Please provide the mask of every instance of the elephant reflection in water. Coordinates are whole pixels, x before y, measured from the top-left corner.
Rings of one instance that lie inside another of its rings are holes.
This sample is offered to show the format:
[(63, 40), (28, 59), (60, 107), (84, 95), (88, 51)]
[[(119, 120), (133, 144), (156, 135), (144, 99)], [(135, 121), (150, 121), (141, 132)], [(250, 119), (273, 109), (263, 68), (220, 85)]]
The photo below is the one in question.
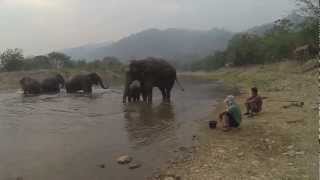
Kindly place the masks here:
[(129, 139), (138, 144), (136, 145), (143, 144), (147, 144), (152, 143), (154, 139), (158, 138), (159, 136), (166, 135), (170, 133), (174, 132), (172, 128), (173, 128), (175, 117), (174, 109), (172, 105), (168, 103), (162, 103), (157, 106), (153, 107), (147, 104), (130, 104), (124, 107), (127, 108), (124, 116), (126, 120), (126, 126), (128, 133)]

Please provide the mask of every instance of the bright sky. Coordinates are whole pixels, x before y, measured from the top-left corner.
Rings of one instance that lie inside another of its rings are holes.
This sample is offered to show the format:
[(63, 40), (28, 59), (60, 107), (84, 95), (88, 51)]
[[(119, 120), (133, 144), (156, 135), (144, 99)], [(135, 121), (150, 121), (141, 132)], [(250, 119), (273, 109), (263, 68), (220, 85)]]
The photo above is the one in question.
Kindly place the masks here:
[(214, 27), (223, 28), (233, 31), (241, 31), (256, 25), (267, 23), (284, 16), (288, 14), (295, 8), (293, 0), (0, 0), (0, 53), (7, 48), (22, 48), (26, 54), (34, 54), (45, 53), (54, 50), (72, 47), (94, 42), (109, 41), (117, 40), (132, 33), (138, 32), (147, 28), (178, 28), (201, 29), (209, 29)]

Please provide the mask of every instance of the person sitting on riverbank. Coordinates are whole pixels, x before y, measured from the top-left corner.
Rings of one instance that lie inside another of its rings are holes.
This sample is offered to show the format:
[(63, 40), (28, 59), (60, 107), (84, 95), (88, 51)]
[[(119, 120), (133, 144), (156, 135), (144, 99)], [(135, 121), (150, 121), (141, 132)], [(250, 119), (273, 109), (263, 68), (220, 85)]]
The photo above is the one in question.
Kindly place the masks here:
[(226, 105), (226, 111), (221, 113), (219, 116), (220, 123), (222, 123), (223, 129), (223, 131), (229, 131), (231, 127), (239, 127), (241, 122), (241, 111), (239, 106), (235, 101), (235, 99), (233, 95), (229, 95), (224, 101), (224, 102)]
[(252, 87), (254, 88), (251, 88), (251, 97), (248, 98), (245, 103), (246, 109), (246, 113), (243, 115), (247, 115), (252, 116), (258, 113), (262, 110), (262, 106), (263, 102), (261, 97), (258, 94), (258, 89), (256, 87)]

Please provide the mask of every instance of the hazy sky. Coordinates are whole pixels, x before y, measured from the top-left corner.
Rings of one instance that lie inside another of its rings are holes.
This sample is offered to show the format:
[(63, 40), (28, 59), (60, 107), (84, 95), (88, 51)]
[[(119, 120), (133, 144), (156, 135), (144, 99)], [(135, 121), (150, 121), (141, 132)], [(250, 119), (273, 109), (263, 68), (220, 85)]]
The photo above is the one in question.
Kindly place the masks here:
[(147, 28), (178, 28), (209, 29), (214, 27), (223, 28), (234, 31), (241, 31), (253, 26), (269, 22), (286, 15), (295, 8), (293, 0), (0, 0), (0, 52), (7, 48), (22, 48), (26, 54), (32, 54), (45, 53), (52, 50), (67, 48), (94, 42), (118, 40), (120, 38)]

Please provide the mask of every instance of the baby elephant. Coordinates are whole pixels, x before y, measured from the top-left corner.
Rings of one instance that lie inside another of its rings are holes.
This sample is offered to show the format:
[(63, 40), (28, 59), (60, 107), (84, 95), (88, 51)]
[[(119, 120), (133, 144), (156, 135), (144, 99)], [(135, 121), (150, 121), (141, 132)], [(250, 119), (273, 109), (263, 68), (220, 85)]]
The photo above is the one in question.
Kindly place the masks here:
[(41, 84), (36, 80), (32, 78), (28, 77), (23, 77), (20, 81), (20, 83), (21, 87), (24, 92), (25, 95), (40, 94), (41, 92)]
[(41, 89), (42, 93), (58, 93), (60, 92), (60, 88), (65, 86), (65, 81), (62, 75), (58, 74), (55, 75), (55, 76), (44, 79), (41, 83)]
[(96, 73), (91, 73), (87, 74), (79, 74), (72, 77), (66, 84), (66, 89), (67, 93), (75, 93), (82, 90), (85, 92), (83, 93), (92, 93), (92, 86), (95, 85), (99, 85), (104, 89), (108, 89), (108, 87), (105, 87), (100, 76)]
[(123, 101), (125, 103), (128, 98), (129, 103), (130, 102), (136, 102), (140, 101), (140, 97), (142, 93), (142, 89), (140, 81), (136, 80), (132, 82), (131, 82), (128, 87), (125, 91), (126, 91), (125, 94)]

